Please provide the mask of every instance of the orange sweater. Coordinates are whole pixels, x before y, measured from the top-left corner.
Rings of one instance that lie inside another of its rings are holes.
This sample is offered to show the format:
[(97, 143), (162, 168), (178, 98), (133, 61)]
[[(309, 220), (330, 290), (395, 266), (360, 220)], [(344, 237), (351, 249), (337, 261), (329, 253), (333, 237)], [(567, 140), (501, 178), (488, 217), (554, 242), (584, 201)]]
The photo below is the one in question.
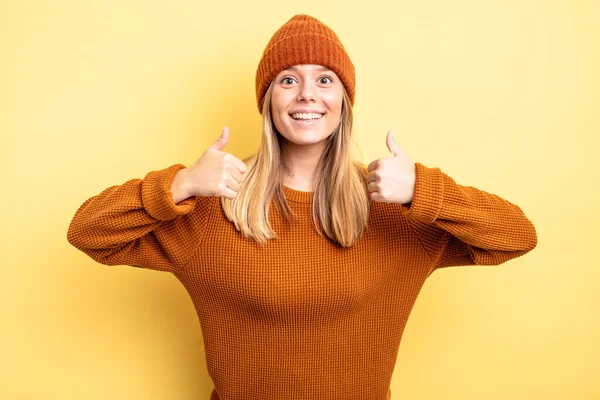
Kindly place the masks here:
[(459, 185), (441, 170), (416, 163), (415, 195), (411, 205), (372, 202), (368, 231), (350, 248), (339, 247), (317, 233), (312, 225), (309, 204), (312, 193), (283, 188), (292, 209), (300, 218), (288, 227), (277, 212), (271, 213), (271, 223), (280, 237), (261, 247), (252, 239), (244, 238), (226, 218), (216, 197), (191, 197), (175, 205), (169, 188), (177, 171), (186, 166), (177, 164), (109, 188), (85, 201), (75, 214), (67, 234), (69, 242), (98, 262), (107, 265), (128, 265), (173, 273), (188, 291), (197, 312), (203, 335), (207, 367), (214, 384), (210, 400), (318, 400), (382, 400), (391, 398), (389, 387), (403, 331), (416, 298), (427, 277), (438, 268), (462, 265), (496, 265), (527, 253), (538, 244), (535, 228), (519, 207), (497, 196), (472, 187)]

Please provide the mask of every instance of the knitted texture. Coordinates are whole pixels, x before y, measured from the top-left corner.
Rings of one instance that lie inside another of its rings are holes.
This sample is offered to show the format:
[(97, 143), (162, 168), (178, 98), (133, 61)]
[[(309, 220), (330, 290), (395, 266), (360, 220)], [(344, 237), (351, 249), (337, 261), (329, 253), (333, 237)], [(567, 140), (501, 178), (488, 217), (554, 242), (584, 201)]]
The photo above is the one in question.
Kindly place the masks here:
[(265, 48), (256, 73), (256, 95), (259, 112), (262, 113), (262, 102), (265, 94), (272, 80), (284, 69), (291, 66), (303, 64), (315, 64), (327, 67), (336, 73), (344, 85), (353, 106), (354, 105), (355, 89), (355, 71), (354, 66), (336, 34), (328, 27), (316, 18), (301, 14), (293, 17), (276, 31)]
[(270, 219), (279, 237), (261, 246), (252, 239), (243, 237), (226, 218), (216, 197), (191, 197), (175, 205), (169, 189), (176, 173), (186, 166), (179, 164), (148, 173), (144, 179), (132, 179), (120, 185), (112, 186), (85, 201), (75, 213), (67, 233), (68, 241), (96, 261), (108, 265), (127, 265), (174, 273), (190, 295), (201, 324), (208, 371), (214, 384), (210, 399), (261, 400), (301, 399), (306, 400), (384, 400), (390, 398), (390, 384), (402, 335), (417, 296), (428, 276), (439, 268), (462, 265), (497, 265), (527, 253), (538, 244), (535, 228), (519, 207), (493, 194), (458, 184), (441, 170), (416, 163), (415, 195), (410, 206), (372, 201), (368, 230), (352, 247), (343, 248), (315, 232), (310, 213), (311, 193), (284, 187), (285, 197), (298, 217), (288, 226), (272, 205)]

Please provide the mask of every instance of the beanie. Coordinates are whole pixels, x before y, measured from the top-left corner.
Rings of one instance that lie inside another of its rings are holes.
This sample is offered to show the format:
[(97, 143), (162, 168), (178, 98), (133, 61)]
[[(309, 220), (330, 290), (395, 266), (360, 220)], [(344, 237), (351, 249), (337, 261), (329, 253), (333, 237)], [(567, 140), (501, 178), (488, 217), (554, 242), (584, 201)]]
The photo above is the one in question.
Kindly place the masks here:
[(283, 70), (291, 66), (301, 64), (315, 64), (324, 66), (335, 72), (343, 83), (353, 106), (355, 91), (355, 72), (354, 67), (340, 40), (331, 29), (316, 18), (304, 14), (300, 14), (293, 17), (278, 29), (271, 38), (264, 50), (256, 72), (256, 96), (259, 113), (262, 113), (262, 102), (265, 94), (272, 80)]

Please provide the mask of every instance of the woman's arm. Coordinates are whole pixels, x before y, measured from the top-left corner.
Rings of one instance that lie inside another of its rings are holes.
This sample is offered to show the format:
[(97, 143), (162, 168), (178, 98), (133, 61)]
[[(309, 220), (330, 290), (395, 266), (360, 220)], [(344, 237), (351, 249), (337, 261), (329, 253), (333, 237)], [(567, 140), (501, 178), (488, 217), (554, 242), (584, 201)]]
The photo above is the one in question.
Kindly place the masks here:
[(460, 185), (438, 168), (430, 168), (415, 162), (416, 172), (415, 193), (411, 203), (403, 206), (403, 210), (412, 228), (432, 259), (434, 268), (464, 265), (496, 265), (525, 254), (537, 246), (537, 234), (534, 226), (519, 207), (493, 194), (468, 186)]
[[(215, 198), (211, 197), (185, 197), (180, 180), (175, 181), (178, 172), (186, 167), (181, 164), (176, 164), (162, 170), (149, 172), (144, 179), (132, 179), (121, 185), (112, 186), (85, 201), (76, 212), (70, 224), (67, 234), (68, 242), (98, 262), (107, 265), (128, 265), (172, 272), (176, 266), (186, 262), (200, 242), (205, 230)], [(186, 198), (176, 204), (175, 199)]]

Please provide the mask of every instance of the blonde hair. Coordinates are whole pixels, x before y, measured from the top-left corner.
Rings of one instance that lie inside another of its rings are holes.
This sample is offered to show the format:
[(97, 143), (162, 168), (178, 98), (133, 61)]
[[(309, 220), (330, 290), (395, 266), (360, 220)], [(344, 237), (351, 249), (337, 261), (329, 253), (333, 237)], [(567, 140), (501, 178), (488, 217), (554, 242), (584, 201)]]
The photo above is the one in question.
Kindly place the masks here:
[[(352, 156), (352, 134), (353, 114), (349, 96), (344, 88), (340, 123), (328, 139), (327, 144), (317, 168), (311, 207), (313, 221), (318, 233), (326, 236), (334, 242), (344, 247), (349, 247), (362, 235), (367, 226), (370, 202), (364, 173), (366, 173), (364, 165), (354, 160)], [(243, 181), (234, 199), (221, 198), (221, 205), (226, 216), (245, 237), (250, 237), (261, 243), (278, 237), (269, 222), (269, 208), (272, 199), (286, 221), (290, 221), (295, 215), (288, 204), (282, 186), (284, 169), (279, 134), (274, 126), (270, 108), (273, 86), (272, 82), (265, 95), (262, 105), (263, 122), (261, 143), (258, 152), (244, 160), (248, 167)]]

